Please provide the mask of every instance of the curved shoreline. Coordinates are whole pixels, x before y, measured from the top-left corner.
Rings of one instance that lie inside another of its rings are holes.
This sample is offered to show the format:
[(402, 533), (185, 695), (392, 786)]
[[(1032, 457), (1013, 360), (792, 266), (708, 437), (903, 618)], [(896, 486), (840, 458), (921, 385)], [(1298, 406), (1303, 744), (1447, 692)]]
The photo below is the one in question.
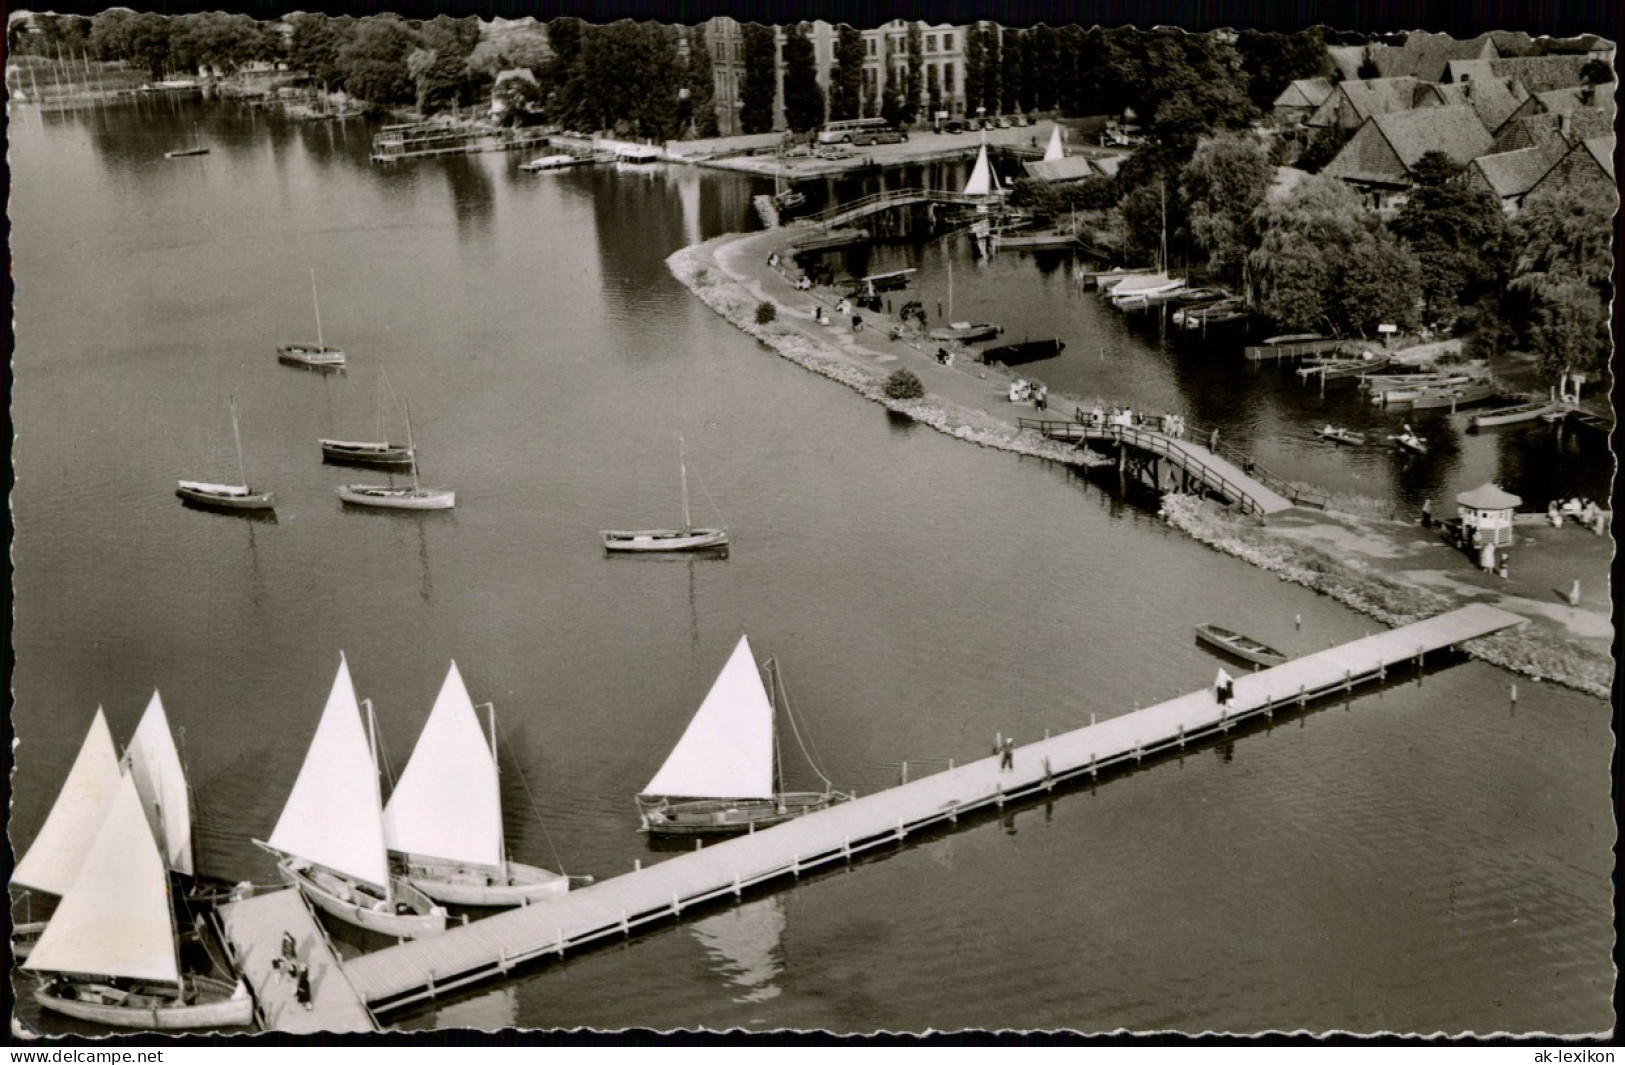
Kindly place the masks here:
[[(990, 367), (949, 369), (924, 356), (921, 365), (907, 365), (927, 387), (924, 399), (894, 400), (883, 393), (885, 377), (902, 364), (896, 346), (924, 355), (921, 345), (872, 330), (866, 341), (842, 325), (820, 326), (789, 300), (820, 300), (814, 293), (797, 290), (770, 268), (744, 269), (745, 264), (764, 262), (788, 241), (785, 229), (746, 234), (730, 234), (675, 251), (666, 261), (673, 275), (712, 310), (789, 361), (845, 385), (866, 398), (962, 441), (1085, 468), (1110, 464), (1110, 460), (1089, 451), (1039, 438), (975, 405), (990, 400), (992, 390), (978, 383), (997, 376)], [(1195, 540), (1390, 625), (1404, 624), (1494, 593), (1457, 589), (1454, 595), (1423, 586), (1356, 560), (1339, 558), (1298, 536), (1222, 513), (1217, 506), (1193, 497), (1166, 493), (1161, 512), (1163, 519)], [(1536, 603), (1517, 611), (1531, 620), (1519, 628), (1463, 645), (1469, 655), (1512, 672), (1608, 699), (1613, 678), (1612, 656), (1577, 644), (1561, 624), (1550, 624)], [(1353, 516), (1326, 514), (1326, 521), (1342, 521), (1373, 537), (1397, 537), (1397, 532)], [(758, 305), (773, 305), (776, 315), (765, 323), (756, 319)], [(1058, 406), (1074, 401), (1057, 393)]]

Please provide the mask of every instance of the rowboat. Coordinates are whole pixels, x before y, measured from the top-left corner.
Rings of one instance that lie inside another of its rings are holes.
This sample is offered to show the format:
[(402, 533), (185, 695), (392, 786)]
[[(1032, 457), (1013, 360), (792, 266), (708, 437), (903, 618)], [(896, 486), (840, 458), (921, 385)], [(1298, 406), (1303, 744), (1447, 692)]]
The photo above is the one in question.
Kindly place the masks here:
[(1489, 382), (1470, 382), (1465, 384), (1450, 386), (1446, 388), (1425, 390), (1411, 402), (1413, 410), (1448, 408), (1453, 409), (1494, 399), (1499, 393), (1498, 386)]
[(980, 356), (980, 361), (986, 364), (1001, 363), (1007, 366), (1012, 366), (1055, 357), (1065, 348), (1065, 343), (1058, 339), (1027, 341), (1019, 343), (992, 347), (983, 350)]
[(1410, 427), (1406, 425), (1404, 433), (1390, 436), (1389, 439), (1393, 440), (1397, 446), (1403, 450), (1408, 450), (1418, 454), (1427, 454), (1428, 447), (1424, 439), (1415, 434)]
[(1210, 624), (1202, 624), (1195, 627), (1196, 638), (1201, 642), (1242, 659), (1267, 667), (1279, 665), (1287, 661), (1288, 655), (1251, 638), (1222, 627)]
[(1019, 231), (1007, 234), (996, 234), (993, 238), (993, 246), (995, 250), (1006, 249), (1032, 249), (1075, 248), (1080, 246), (1075, 234), (1069, 230), (1058, 230), (1048, 233), (1030, 233)]
[(1338, 444), (1357, 446), (1365, 443), (1367, 438), (1365, 434), (1344, 428), (1328, 425), (1317, 431), (1317, 435), (1322, 438)]
[(1319, 375), (1323, 380), (1357, 375), (1368, 369), (1377, 369), (1386, 365), (1390, 360), (1385, 356), (1350, 358), (1313, 358), (1306, 360), (1306, 364), (1297, 370), (1297, 375), (1304, 379)]
[(1479, 429), (1538, 420), (1550, 414), (1564, 410), (1566, 405), (1562, 401), (1544, 400), (1529, 402), (1483, 412), (1472, 417), (1469, 421), (1469, 429)]
[(928, 331), (929, 339), (937, 341), (955, 341), (966, 343), (995, 338), (1003, 331), (1001, 326), (991, 323), (952, 322), (949, 326), (935, 328)]

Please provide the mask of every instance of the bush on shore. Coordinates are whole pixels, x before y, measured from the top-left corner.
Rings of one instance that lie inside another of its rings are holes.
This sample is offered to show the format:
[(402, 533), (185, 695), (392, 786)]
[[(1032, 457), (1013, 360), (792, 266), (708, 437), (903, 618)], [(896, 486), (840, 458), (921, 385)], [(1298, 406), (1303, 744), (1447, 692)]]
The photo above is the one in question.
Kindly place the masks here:
[(922, 383), (916, 374), (904, 367), (896, 371), (889, 376), (885, 383), (884, 390), (887, 397), (898, 400), (921, 399), (925, 393)]
[(755, 321), (760, 325), (765, 325), (774, 321), (777, 316), (777, 309), (774, 303), (765, 300), (759, 302), (755, 310)]

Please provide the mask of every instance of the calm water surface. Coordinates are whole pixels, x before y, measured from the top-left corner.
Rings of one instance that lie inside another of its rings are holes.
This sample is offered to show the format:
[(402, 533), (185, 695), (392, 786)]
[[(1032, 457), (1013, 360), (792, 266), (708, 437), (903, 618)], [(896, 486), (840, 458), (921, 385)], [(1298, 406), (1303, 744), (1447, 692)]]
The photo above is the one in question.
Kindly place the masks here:
[[(344, 650), (361, 692), (377, 704), (388, 763), (402, 767), (451, 658), (500, 716), (508, 840), (516, 858), (604, 878), (660, 856), (639, 833), (631, 796), (652, 776), (741, 632), (778, 660), (827, 774), (861, 792), (987, 752), (999, 730), (1026, 741), (1208, 684), (1217, 662), (1193, 643), (1192, 623), (1215, 619), (1298, 654), (1364, 634), (1368, 620), (1191, 542), (1059, 467), (962, 445), (886, 413), (779, 359), (723, 323), (670, 279), (662, 260), (685, 243), (749, 226), (751, 182), (705, 171), (519, 173), (517, 155), (371, 168), (365, 125), (293, 127), (219, 107), (160, 103), (59, 116), (12, 114), (16, 613), (14, 843), (32, 841), (98, 704), (124, 743), (154, 687), (161, 689), (196, 787), (200, 865), (267, 884), (275, 870), (250, 841), (272, 829)], [(1512, 709), (1504, 673), (1467, 663), (1375, 691), (894, 852), (400, 1018), (399, 1027), (1017, 1028), (1594, 1032), (1612, 1025), (1611, 736), (1605, 704), (1530, 682)], [(1073, 293), (1067, 270), (1008, 255), (978, 273), (968, 256), (955, 266), (956, 314), (976, 318), (982, 279), (1072, 331), (1051, 383), (1079, 392), (1102, 380), (1263, 439), (1308, 433), (1286, 382), (1250, 384)], [(416, 516), (345, 511), (332, 490), (354, 473), (320, 465), (317, 436), (370, 434), (380, 371), (411, 410), (426, 479), (457, 489), (456, 512)], [(726, 561), (606, 558), (595, 530), (676, 521), (678, 436), (687, 438), (697, 518), (727, 521), (735, 544)], [(277, 523), (253, 523), (183, 509), (172, 495), (175, 478), (235, 479), (228, 397), (238, 397), (248, 479), (277, 491)], [(314, 338), (309, 271), (318, 272), (324, 338), (351, 353), (348, 374), (325, 378), (276, 365), (274, 344)], [(876, 264), (918, 259), (928, 294), (952, 245), (877, 251)], [(1450, 484), (1502, 462), (1465, 443)], [(211, 155), (169, 162), (197, 118)], [(1405, 499), (1413, 482), (1385, 455), (1379, 481)], [(1273, 398), (1241, 410), (1225, 387)]]

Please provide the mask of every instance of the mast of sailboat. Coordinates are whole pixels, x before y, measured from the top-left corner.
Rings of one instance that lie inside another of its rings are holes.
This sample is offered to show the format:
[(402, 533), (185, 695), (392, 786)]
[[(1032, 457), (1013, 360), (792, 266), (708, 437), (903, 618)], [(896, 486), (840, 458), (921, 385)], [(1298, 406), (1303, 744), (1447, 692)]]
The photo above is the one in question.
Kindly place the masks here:
[(953, 320), (953, 286), (952, 253), (951, 249), (944, 245), (947, 257), (948, 319), (951, 324)]
[(411, 427), (409, 401), (404, 406), (408, 446), (413, 482), (413, 496), (419, 495), (421, 491), (419, 483), (418, 466), (416, 459), (415, 448)]
[(234, 395), (230, 400), (230, 409), (233, 428), (237, 462), (239, 473), (240, 483), (246, 491), (248, 484), (244, 470), (237, 410)]
[[(376, 797), (375, 809), (381, 811), (383, 807), (382, 802), (380, 774), (380, 765), (376, 724), (372, 700), (368, 698), (360, 701), (366, 710), (370, 750), (374, 772), (372, 776), (373, 789)], [(386, 902), (393, 904), (392, 881), (386, 864), (383, 889)]]
[(691, 532), (692, 526), (688, 488), (686, 474), (686, 451), (684, 439), (680, 435), (679, 439), (680, 451), (680, 473), (682, 500), (684, 516), (684, 524), (683, 531), (685, 535)]
[(323, 339), (319, 305), (319, 299), (317, 294), (316, 277), (314, 267), (311, 267), (311, 274), (313, 301), (317, 330), (318, 350), (325, 350), (325, 344)]
[(509, 861), (506, 847), (505, 830), (500, 813), (501, 808), (500, 793), (500, 765), (497, 744), (497, 731), (494, 713), (494, 703), (488, 702), (481, 704), (488, 712), (489, 729), (490, 735), (489, 739), (494, 773), (498, 781), (498, 797), (497, 806), (499, 813), (497, 820), (497, 827), (499, 843), (500, 868), (502, 873), (502, 881), (505, 885), (510, 882), (508, 867)]
[(770, 688), (770, 699), (774, 712), (773, 719), (771, 723), (774, 749), (773, 782), (773, 792), (776, 800), (782, 805), (783, 784), (782, 779), (782, 761), (780, 747), (779, 731), (777, 727), (777, 719), (781, 698), (782, 679), (779, 673), (776, 656), (768, 658), (767, 665), (773, 683)]

